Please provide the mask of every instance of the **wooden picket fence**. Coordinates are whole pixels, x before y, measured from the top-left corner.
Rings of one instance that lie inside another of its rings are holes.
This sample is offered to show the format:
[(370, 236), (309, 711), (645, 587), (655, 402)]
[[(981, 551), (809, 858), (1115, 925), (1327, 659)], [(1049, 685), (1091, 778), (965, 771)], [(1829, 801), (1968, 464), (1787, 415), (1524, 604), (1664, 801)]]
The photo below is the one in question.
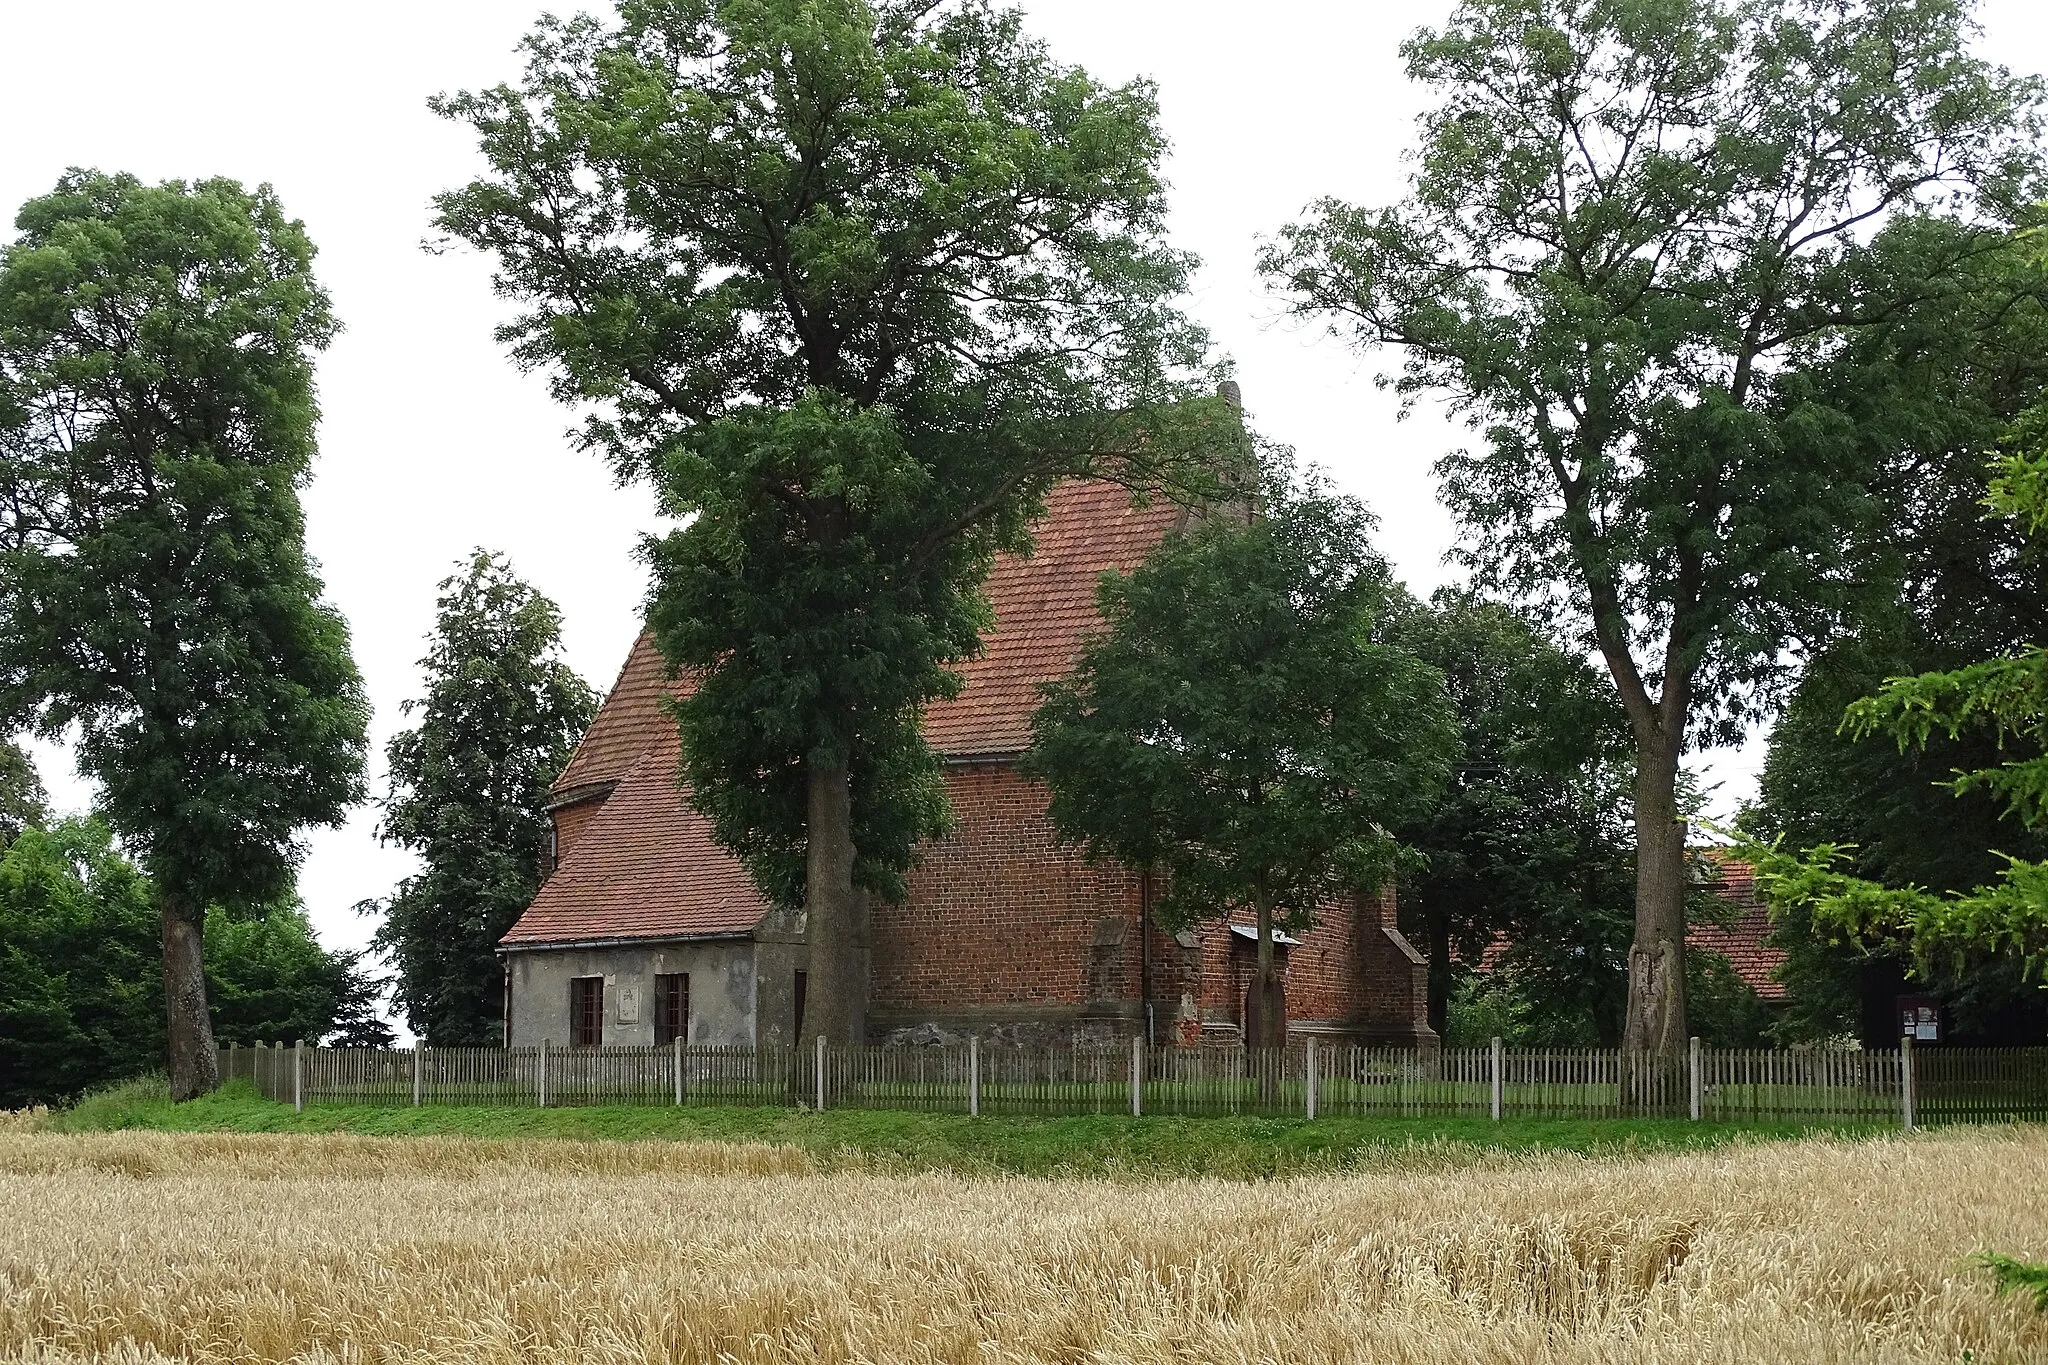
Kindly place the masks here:
[(1222, 1047), (983, 1047), (978, 1040), (957, 1046), (835, 1048), (699, 1047), (333, 1049), (280, 1045), (222, 1049), (222, 1076), (249, 1080), (269, 1099), (296, 1104), (667, 1105), (865, 1108), (980, 1114), (1137, 1114), (1564, 1118), (1687, 1117), (1706, 1120), (1868, 1124), (2048, 1120), (2048, 1048), (1833, 1051), (1692, 1050), (1678, 1061), (1610, 1050), (1382, 1049), (1309, 1043), (1269, 1050)]

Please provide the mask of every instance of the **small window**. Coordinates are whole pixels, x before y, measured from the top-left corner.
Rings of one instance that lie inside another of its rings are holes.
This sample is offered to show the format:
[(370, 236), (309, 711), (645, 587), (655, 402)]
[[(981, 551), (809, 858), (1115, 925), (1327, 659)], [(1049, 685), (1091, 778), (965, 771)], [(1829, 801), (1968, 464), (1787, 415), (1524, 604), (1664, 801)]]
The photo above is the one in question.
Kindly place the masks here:
[(808, 975), (806, 971), (799, 970), (794, 972), (793, 987), (793, 1039), (800, 1044), (803, 1040), (803, 1029), (805, 1014)]
[(573, 1047), (596, 1047), (601, 1045), (604, 1005), (604, 980), (601, 976), (571, 978), (570, 1014), (571, 1040)]
[(655, 1040), (656, 1045), (669, 1045), (679, 1038), (687, 1043), (689, 1018), (689, 978), (686, 972), (655, 975), (654, 1016)]

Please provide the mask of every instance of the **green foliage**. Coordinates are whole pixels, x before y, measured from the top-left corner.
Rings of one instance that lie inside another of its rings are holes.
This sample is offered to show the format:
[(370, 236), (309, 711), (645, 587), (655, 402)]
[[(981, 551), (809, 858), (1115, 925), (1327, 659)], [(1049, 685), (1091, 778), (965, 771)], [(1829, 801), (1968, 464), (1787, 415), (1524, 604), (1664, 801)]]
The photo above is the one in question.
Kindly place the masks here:
[(1255, 911), (1261, 924), (1303, 933), (1335, 897), (1381, 887), (1413, 854), (1392, 832), (1422, 815), (1442, 786), (1457, 740), (1441, 674), (1389, 639), (1388, 618), (1401, 593), (1367, 539), (1373, 520), (1362, 506), (1315, 483), (1297, 484), (1284, 463), (1268, 469), (1256, 514), (1248, 523), (1222, 512), (1168, 538), (1134, 573), (1105, 575), (1098, 597), (1108, 632), (1086, 647), (1070, 679), (1047, 685), (1023, 769), (1051, 787), (1050, 818), (1060, 838), (1080, 844), (1088, 856), (1166, 873), (1158, 914), (1168, 928)]
[[(1507, 942), (1495, 983), (1514, 979), (1521, 998), (1538, 1004), (1544, 1046), (1618, 1046), (1627, 949), (1633, 930), (1634, 879), (1625, 734), (1616, 726), (1599, 678), (1585, 663), (1555, 646), (1512, 609), (1448, 588), (1393, 621), (1391, 638), (1443, 674), (1459, 723), (1461, 746), (1442, 799), (1396, 832), (1427, 860), (1401, 880), (1402, 915), (1430, 957), (1432, 1024), (1441, 1030), (1494, 986), (1454, 984), (1454, 962), (1475, 963), (1499, 937)], [(1502, 1037), (1535, 1037), (1519, 1025)]]
[(2000, 1296), (2011, 1293), (2030, 1298), (2036, 1311), (2048, 1313), (2048, 1264), (2028, 1263), (1994, 1253), (1986, 1253), (1977, 1257), (1977, 1263), (1992, 1273), (1996, 1291)]
[(150, 884), (115, 850), (107, 828), (96, 821), (64, 820), (49, 829), (27, 829), (0, 857), (0, 1109), (71, 1097), (91, 1087), (161, 1063), (164, 1027), (157, 913)]
[[(477, 130), (491, 172), (438, 200), (443, 230), (496, 255), (499, 289), (527, 307), (501, 334), (524, 365), (548, 370), (563, 402), (597, 407), (583, 437), (624, 478), (650, 478), (683, 527), (645, 547), (656, 577), (649, 618), (664, 652), (696, 685), (678, 705), (692, 797), (772, 900), (800, 902), (812, 837), (852, 847), (854, 884), (895, 896), (915, 843), (944, 821), (935, 759), (916, 730), (921, 705), (956, 686), (945, 666), (973, 652), (987, 615), (977, 588), (996, 551), (1025, 547), (1027, 522), (1056, 477), (1090, 472), (1172, 484), (1191, 450), (1240, 446), (1236, 415), (1215, 398), (1187, 403), (1205, 339), (1170, 306), (1192, 263), (1164, 245), (1163, 141), (1151, 86), (1104, 87), (1022, 34), (1019, 15), (976, 0), (752, 0), (628, 0), (613, 27), (589, 18), (544, 22), (529, 39), (523, 84), (436, 100), (436, 110)], [(852, 830), (809, 830), (806, 780), (840, 767), (853, 771)]]
[[(1825, 842), (1796, 855), (1783, 849), (1781, 840), (1750, 840), (1745, 853), (1757, 862), (1759, 884), (1779, 913), (1799, 909), (1820, 932), (1840, 935), (1860, 945), (1907, 947), (1923, 970), (1962, 970), (1986, 955), (2017, 960), (2034, 976), (2048, 960), (2048, 864), (2005, 855), (1997, 877), (1987, 884), (1942, 895), (1921, 885), (1887, 886), (1847, 870), (1853, 850)], [(1944, 672), (1892, 679), (1874, 696), (1851, 706), (1842, 725), (1856, 737), (1884, 733), (1903, 749), (1924, 745), (1938, 734), (1953, 739), (1973, 728), (1990, 730), (2001, 744), (2016, 742), (2026, 755), (1957, 775), (1948, 786), (1958, 793), (1989, 792), (2027, 826), (2040, 826), (2048, 812), (2041, 803), (2048, 784), (2048, 653), (2037, 646), (2012, 657)], [(2038, 529), (2048, 492), (2028, 482), (2036, 460), (2023, 455), (2006, 458), (1994, 508)]]
[(477, 550), (462, 572), (441, 582), (435, 630), (423, 666), (427, 695), (404, 708), (418, 723), (391, 739), (387, 752), (391, 783), (380, 835), (417, 853), (423, 866), (389, 898), (359, 908), (385, 916), (373, 941), (397, 967), (395, 998), (414, 1032), (432, 1046), (478, 1046), (500, 1042), (502, 1001), (496, 944), (530, 902), (544, 874), (550, 826), (544, 807), (548, 792), (595, 712), (597, 698), (561, 657), (560, 615), (556, 605), (517, 577), (504, 557)]
[(1789, 0), (1739, 5), (1712, 0), (1470, 0), (1441, 31), (1424, 30), (1404, 46), (1411, 77), (1443, 93), (1426, 116), (1412, 197), (1380, 211), (1327, 201), (1265, 254), (1265, 269), (1312, 315), (1366, 344), (1402, 348), (1401, 392), (1442, 392), (1486, 437), (1481, 448), (1444, 459), (1445, 497), (1477, 538), (1466, 555), (1483, 582), (1572, 609), (1587, 619), (1639, 727), (1656, 713), (1647, 689), (1662, 683), (1702, 738), (1729, 738), (1782, 681), (1787, 638), (1845, 600), (1844, 534), (1875, 515), (1867, 496), (1881, 435), (1810, 382), (1809, 366), (1837, 358), (1858, 332), (1953, 291), (2000, 248), (2023, 181), (2035, 170), (2036, 86), (1968, 56), (1968, 0), (1870, 0), (1820, 8)]
[(221, 1044), (307, 1040), (316, 1043), (330, 1032), (349, 990), (353, 958), (321, 949), (302, 906), (289, 900), (247, 917), (216, 912), (207, 916), (204, 939), (208, 994), (216, 1040)]
[[(1600, 1031), (1598, 1016), (1583, 1008), (1560, 1008), (1544, 979), (1532, 971), (1505, 966), (1490, 973), (1461, 976), (1453, 988), (1447, 1015), (1446, 1045), (1458, 1048), (1483, 1048), (1497, 1035), (1510, 1048), (1537, 1049), (1611, 1048), (1617, 1045), (1614, 1033)], [(1772, 1010), (1751, 987), (1737, 976), (1724, 955), (1695, 949), (1686, 956), (1688, 1017), (1695, 1036), (1711, 1048), (1757, 1048), (1771, 1046)], [(1618, 1013), (1621, 981), (1610, 979), (1608, 1013)]]
[(1769, 1005), (1735, 972), (1725, 955), (1693, 948), (1686, 955), (1688, 1018), (1693, 1034), (1710, 1048), (1760, 1048), (1773, 1046), (1774, 1019)]
[(0, 853), (26, 828), (40, 827), (47, 817), (47, 798), (34, 765), (18, 745), (10, 741), (0, 740)]
[[(69, 819), (25, 831), (0, 857), (0, 1109), (63, 1101), (91, 1089), (162, 1066), (165, 1034), (159, 915), (153, 886), (115, 847), (106, 825), (96, 820)], [(360, 999), (366, 981), (353, 954), (321, 951), (299, 906), (287, 901), (252, 920), (212, 910), (205, 925), (206, 972), (214, 1027), (222, 1042), (327, 1038), (351, 999)]]
[(17, 238), (0, 257), (0, 711), (52, 738), (77, 725), (79, 767), (100, 783), (102, 810), (166, 896), (181, 906), (259, 906), (289, 892), (301, 827), (335, 822), (360, 793), (367, 709), (341, 617), (319, 601), (320, 584), (305, 553), (298, 491), (315, 452), (312, 356), (336, 329), (311, 269), (312, 244), (267, 188), (251, 192), (228, 180), (146, 186), (132, 177), (74, 171), (20, 212)]

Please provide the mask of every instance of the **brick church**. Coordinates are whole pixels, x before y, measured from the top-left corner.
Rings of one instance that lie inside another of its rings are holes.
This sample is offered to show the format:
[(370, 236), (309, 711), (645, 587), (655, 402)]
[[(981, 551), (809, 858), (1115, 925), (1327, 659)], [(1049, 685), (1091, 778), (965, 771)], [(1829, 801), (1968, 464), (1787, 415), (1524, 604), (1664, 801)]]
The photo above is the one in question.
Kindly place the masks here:
[[(1053, 840), (1043, 790), (1017, 773), (1040, 683), (1066, 671), (1097, 621), (1094, 591), (1104, 570), (1134, 568), (1185, 512), (1162, 502), (1140, 508), (1116, 485), (1072, 482), (1054, 490), (1031, 555), (1002, 557), (986, 585), (996, 619), (981, 656), (962, 664), (963, 691), (927, 709), (926, 736), (943, 757), (955, 831), (922, 849), (904, 903), (872, 905), (870, 1041), (916, 1043), (977, 1036), (1010, 1042), (1104, 1042), (1143, 1034), (1157, 1043), (1236, 1042), (1256, 943), (1250, 926), (1213, 924), (1169, 934), (1153, 918), (1149, 878), (1117, 867), (1092, 865)], [(679, 781), (679, 737), (660, 700), (688, 683), (671, 678), (650, 637), (642, 635), (551, 795), (555, 864), (532, 904), (502, 940), (507, 1044), (603, 1045), (788, 1043), (802, 1038), (807, 952), (800, 913), (771, 907), (693, 809)], [(1395, 928), (1392, 892), (1333, 908), (1311, 934), (1281, 941), (1292, 1033), (1379, 1044), (1428, 1045), (1425, 962)]]

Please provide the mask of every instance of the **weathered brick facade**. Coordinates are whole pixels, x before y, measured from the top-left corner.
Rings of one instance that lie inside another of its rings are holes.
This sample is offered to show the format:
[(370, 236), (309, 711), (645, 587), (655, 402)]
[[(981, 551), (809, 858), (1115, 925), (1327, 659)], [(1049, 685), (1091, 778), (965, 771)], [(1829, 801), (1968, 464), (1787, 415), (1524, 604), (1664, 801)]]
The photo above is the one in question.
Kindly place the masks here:
[[(945, 756), (955, 831), (923, 848), (902, 905), (871, 905), (869, 1038), (910, 1042), (974, 1034), (1017, 1041), (1105, 1040), (1147, 1034), (1160, 1043), (1235, 1040), (1254, 950), (1251, 939), (1217, 923), (1169, 935), (1153, 919), (1147, 879), (1123, 868), (1094, 866), (1052, 838), (1045, 791), (1016, 771), (1039, 681), (1064, 671), (1095, 622), (1094, 586), (1104, 568), (1134, 566), (1180, 515), (1168, 505), (1134, 506), (1121, 488), (1067, 484), (1055, 495), (1033, 556), (1000, 560), (988, 586), (998, 622), (982, 656), (963, 665), (963, 693), (928, 710), (926, 734)], [(677, 740), (660, 698), (689, 684), (668, 677), (650, 640), (642, 637), (555, 791), (556, 870), (502, 946), (520, 962), (512, 1036), (538, 1042), (576, 965), (600, 950), (621, 994), (652, 989), (629, 980), (633, 944), (652, 962), (661, 946), (748, 940), (751, 1011), (732, 1014), (757, 1039), (797, 1037), (804, 959), (799, 918), (769, 910), (680, 789)], [(1430, 1045), (1423, 964), (1394, 929), (1392, 895), (1329, 907), (1315, 930), (1284, 951), (1291, 1029), (1373, 1042)]]

